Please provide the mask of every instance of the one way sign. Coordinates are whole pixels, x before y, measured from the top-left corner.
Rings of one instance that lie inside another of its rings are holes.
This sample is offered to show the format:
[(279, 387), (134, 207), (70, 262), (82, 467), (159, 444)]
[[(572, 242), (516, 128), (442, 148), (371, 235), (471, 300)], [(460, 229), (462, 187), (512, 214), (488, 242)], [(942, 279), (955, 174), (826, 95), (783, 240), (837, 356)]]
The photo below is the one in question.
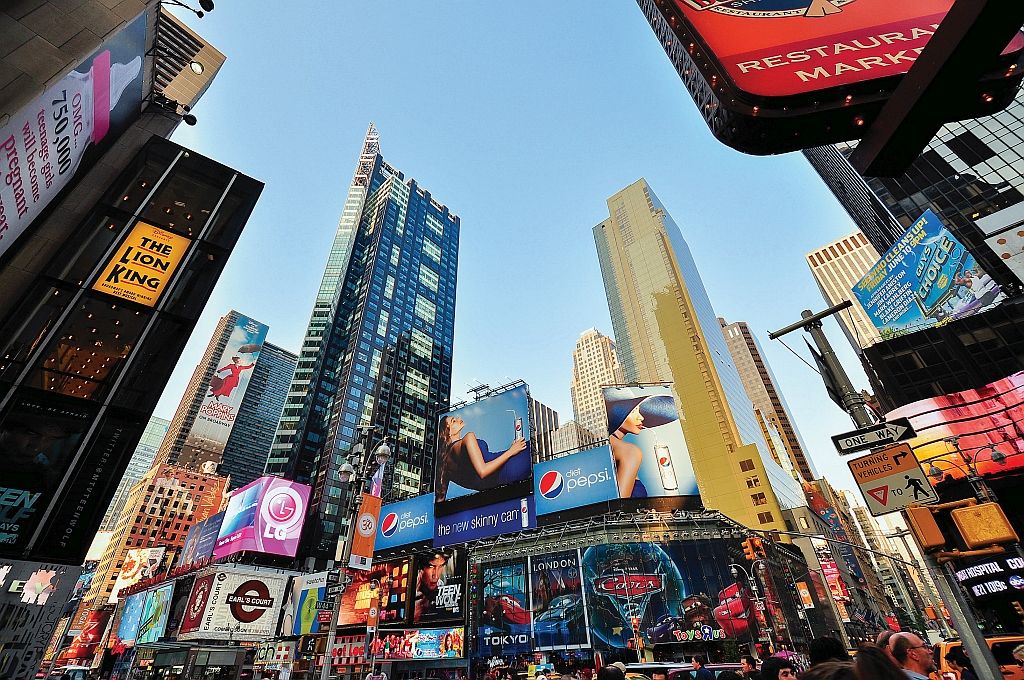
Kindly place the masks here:
[(899, 418), (867, 428), (839, 435), (832, 436), (836, 450), (843, 455), (890, 444), (910, 439), (917, 435), (907, 418)]

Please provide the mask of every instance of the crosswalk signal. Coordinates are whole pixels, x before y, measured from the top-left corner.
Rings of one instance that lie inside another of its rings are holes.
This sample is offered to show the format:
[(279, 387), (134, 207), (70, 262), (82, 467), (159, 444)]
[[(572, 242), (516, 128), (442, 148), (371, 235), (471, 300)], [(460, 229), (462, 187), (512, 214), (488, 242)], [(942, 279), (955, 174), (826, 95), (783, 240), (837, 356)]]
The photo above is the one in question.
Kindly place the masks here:
[(759, 541), (761, 539), (747, 538), (742, 542), (744, 558), (749, 561), (754, 561), (757, 559), (757, 555), (754, 542), (755, 540)]

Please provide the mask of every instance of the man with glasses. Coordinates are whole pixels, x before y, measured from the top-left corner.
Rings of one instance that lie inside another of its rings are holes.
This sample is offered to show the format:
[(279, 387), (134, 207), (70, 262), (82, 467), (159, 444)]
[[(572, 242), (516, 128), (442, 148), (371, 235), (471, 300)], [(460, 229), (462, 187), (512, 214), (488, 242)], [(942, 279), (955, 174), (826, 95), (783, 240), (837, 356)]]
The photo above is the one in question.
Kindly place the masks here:
[(893, 656), (904, 671), (908, 678), (912, 680), (928, 680), (930, 673), (936, 670), (932, 648), (916, 635), (912, 633), (897, 633), (890, 638), (890, 648)]

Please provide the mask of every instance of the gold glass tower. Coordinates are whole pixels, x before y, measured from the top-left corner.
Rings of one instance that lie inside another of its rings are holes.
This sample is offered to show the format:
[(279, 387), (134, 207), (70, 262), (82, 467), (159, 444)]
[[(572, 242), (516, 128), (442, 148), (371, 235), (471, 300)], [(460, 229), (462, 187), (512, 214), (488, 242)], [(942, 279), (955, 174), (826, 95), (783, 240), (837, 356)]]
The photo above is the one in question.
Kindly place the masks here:
[(627, 382), (672, 382), (703, 504), (747, 526), (760, 529), (786, 529), (781, 510), (805, 505), (801, 490), (794, 480), (773, 460), (728, 349), (717, 318), (682, 233), (643, 178), (608, 198), (609, 217), (593, 229), (620, 362)]

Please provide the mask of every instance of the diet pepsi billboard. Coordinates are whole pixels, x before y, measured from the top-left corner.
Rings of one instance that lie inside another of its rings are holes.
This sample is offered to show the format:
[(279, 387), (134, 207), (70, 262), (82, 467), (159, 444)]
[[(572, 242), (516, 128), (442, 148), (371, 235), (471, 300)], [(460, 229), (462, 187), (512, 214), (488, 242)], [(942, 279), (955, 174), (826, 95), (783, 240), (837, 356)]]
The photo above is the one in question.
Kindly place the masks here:
[(382, 508), (375, 545), (377, 551), (415, 543), (431, 541), (434, 535), (434, 493), (419, 496), (403, 501), (386, 505)]
[(435, 530), (433, 545), (439, 547), (463, 543), (470, 541), (523, 531), (537, 527), (535, 505), (533, 496), (509, 500), (463, 511), (434, 519)]
[(610, 448), (606, 445), (535, 465), (534, 479), (537, 514), (544, 515), (617, 499), (619, 495)]

